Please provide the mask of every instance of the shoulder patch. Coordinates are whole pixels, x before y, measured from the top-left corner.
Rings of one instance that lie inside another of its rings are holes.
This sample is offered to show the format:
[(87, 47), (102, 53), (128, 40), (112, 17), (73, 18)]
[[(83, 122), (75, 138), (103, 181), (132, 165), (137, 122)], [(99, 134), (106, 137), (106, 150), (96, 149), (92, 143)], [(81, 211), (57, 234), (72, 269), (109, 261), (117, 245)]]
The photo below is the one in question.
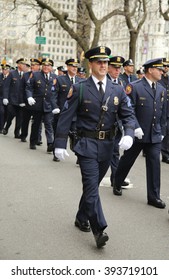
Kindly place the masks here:
[(127, 84), (125, 91), (127, 95), (131, 93), (132, 89), (132, 85), (130, 83), (128, 86)]
[(73, 87), (71, 87), (68, 93), (67, 98), (69, 99), (73, 94)]

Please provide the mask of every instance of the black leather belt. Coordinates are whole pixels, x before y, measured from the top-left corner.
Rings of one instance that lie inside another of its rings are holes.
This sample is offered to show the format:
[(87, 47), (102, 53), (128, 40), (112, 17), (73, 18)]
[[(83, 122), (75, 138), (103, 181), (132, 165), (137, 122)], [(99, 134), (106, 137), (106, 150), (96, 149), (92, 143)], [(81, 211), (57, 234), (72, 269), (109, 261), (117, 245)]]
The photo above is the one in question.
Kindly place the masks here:
[(115, 132), (113, 128), (112, 130), (104, 131), (92, 131), (78, 130), (77, 133), (79, 137), (86, 137), (96, 139), (102, 140), (107, 139), (111, 140), (115, 135)]

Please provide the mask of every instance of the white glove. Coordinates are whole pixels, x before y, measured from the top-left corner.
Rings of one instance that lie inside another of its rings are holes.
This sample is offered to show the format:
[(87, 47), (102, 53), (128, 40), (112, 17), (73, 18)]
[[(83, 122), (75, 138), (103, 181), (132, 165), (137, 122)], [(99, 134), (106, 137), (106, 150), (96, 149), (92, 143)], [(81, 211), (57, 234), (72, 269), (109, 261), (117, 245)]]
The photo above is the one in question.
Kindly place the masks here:
[(36, 102), (34, 98), (32, 97), (30, 97), (26, 100), (28, 100), (28, 104), (31, 106), (35, 104)]
[(137, 128), (136, 130), (135, 128), (134, 135), (134, 136), (138, 138), (138, 139), (142, 139), (142, 138), (144, 134), (141, 128)]
[(65, 150), (67, 149), (59, 148), (55, 148), (54, 153), (56, 157), (62, 161), (65, 160), (65, 156), (68, 156), (69, 158), (69, 155), (67, 151)]
[(164, 138), (164, 137), (162, 134), (161, 139), (162, 142)]
[(119, 147), (123, 150), (127, 150), (130, 149), (133, 143), (133, 138), (131, 136), (125, 135), (127, 136), (123, 136), (120, 141), (119, 143)]
[(25, 107), (25, 103), (20, 103), (19, 106), (21, 107)]
[(3, 99), (3, 105), (6, 105), (4, 106), (8, 105), (9, 102), (8, 99)]
[(56, 108), (52, 110), (52, 113), (55, 114), (59, 114), (60, 113), (60, 109), (58, 108)]

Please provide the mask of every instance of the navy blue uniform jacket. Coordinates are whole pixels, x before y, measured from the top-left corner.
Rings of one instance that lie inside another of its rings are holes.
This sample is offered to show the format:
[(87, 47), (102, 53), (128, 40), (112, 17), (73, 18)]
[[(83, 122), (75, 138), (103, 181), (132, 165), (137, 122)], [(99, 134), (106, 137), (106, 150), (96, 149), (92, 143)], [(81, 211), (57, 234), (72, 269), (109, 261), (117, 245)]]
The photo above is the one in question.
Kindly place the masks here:
[(31, 76), (28, 80), (26, 84), (26, 94), (27, 98), (32, 97), (36, 100), (36, 103), (30, 108), (33, 110), (41, 111), (46, 112), (50, 112), (54, 109), (58, 107), (57, 104), (56, 84), (56, 78), (57, 78), (56, 74), (50, 73), (50, 76), (48, 81), (46, 81), (43, 71), (39, 72), (33, 72)]
[(149, 143), (157, 143), (161, 142), (161, 135), (165, 136), (166, 132), (166, 91), (164, 87), (160, 83), (156, 83), (157, 88), (156, 89), (156, 93), (155, 98), (151, 87), (144, 77), (140, 80), (138, 80), (128, 85), (128, 88), (131, 87), (131, 92), (127, 95), (131, 98), (131, 102), (133, 106), (135, 111), (136, 121), (136, 128), (141, 127), (143, 131), (144, 135), (142, 139), (140, 140), (136, 138), (135, 140), (140, 142)]
[(18, 105), (22, 103), (22, 84), (21, 79), (17, 70), (12, 70), (9, 74), (5, 80), (4, 85), (3, 93), (3, 97), (4, 99), (8, 99), (10, 104), (13, 105)]
[[(72, 85), (69, 77), (67, 73), (66, 75), (62, 75), (57, 77), (56, 92), (57, 90), (57, 103), (60, 110), (62, 110), (63, 107), (67, 97), (69, 90), (71, 86)], [(75, 80), (76, 83), (80, 81), (81, 80), (83, 80), (79, 77), (77, 76), (76, 75)]]
[[(78, 130), (82, 130), (95, 131), (100, 119), (101, 107), (107, 102), (108, 109), (105, 113), (102, 123), (101, 130), (109, 130), (113, 127), (116, 120), (116, 112), (120, 116), (118, 117), (122, 119), (125, 132), (125, 134), (129, 135), (132, 137), (134, 136), (135, 120), (132, 107), (128, 104), (128, 100), (126, 95), (122, 87), (117, 84), (113, 84), (108, 78), (104, 96), (103, 100), (94, 83), (92, 77), (89, 77), (88, 79), (81, 82), (73, 85), (69, 92), (68, 96), (58, 122), (56, 133), (55, 143), (55, 147), (60, 148), (66, 148), (68, 135), (72, 120), (73, 116), (77, 113), (77, 119), (76, 126)], [(82, 137), (75, 146), (74, 151), (79, 154), (83, 156), (96, 159), (99, 161), (108, 160), (112, 157), (113, 139), (109, 140), (108, 139), (104, 140), (93, 139), (85, 137)], [(82, 84), (82, 90), (81, 99), (79, 95), (80, 89), (80, 84)]]

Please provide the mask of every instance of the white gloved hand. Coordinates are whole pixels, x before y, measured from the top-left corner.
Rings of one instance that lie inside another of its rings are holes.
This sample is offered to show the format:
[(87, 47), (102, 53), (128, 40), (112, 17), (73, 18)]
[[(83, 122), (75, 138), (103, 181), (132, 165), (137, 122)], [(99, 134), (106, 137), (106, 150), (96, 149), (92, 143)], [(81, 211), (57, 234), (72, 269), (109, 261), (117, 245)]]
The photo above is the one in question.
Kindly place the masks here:
[(60, 109), (58, 108), (56, 108), (52, 110), (52, 113), (55, 114), (59, 114), (60, 113)]
[(65, 156), (68, 156), (69, 158), (69, 155), (67, 151), (65, 150), (67, 149), (59, 148), (55, 148), (54, 153), (56, 157), (62, 161), (65, 160)]
[(119, 143), (119, 147), (123, 150), (127, 150), (130, 149), (133, 143), (133, 138), (131, 136), (125, 135), (127, 136), (123, 136), (120, 141)]
[(164, 138), (164, 137), (162, 134), (161, 139), (162, 142)]
[(144, 134), (141, 128), (138, 128), (134, 130), (134, 136), (138, 138), (138, 139), (142, 139), (142, 138)]
[(28, 104), (31, 106), (35, 104), (36, 102), (34, 98), (32, 97), (30, 97), (26, 100), (28, 100)]
[(21, 107), (25, 107), (25, 103), (20, 103), (19, 106)]
[(8, 105), (9, 102), (8, 99), (3, 99), (3, 105), (6, 105), (4, 106)]

